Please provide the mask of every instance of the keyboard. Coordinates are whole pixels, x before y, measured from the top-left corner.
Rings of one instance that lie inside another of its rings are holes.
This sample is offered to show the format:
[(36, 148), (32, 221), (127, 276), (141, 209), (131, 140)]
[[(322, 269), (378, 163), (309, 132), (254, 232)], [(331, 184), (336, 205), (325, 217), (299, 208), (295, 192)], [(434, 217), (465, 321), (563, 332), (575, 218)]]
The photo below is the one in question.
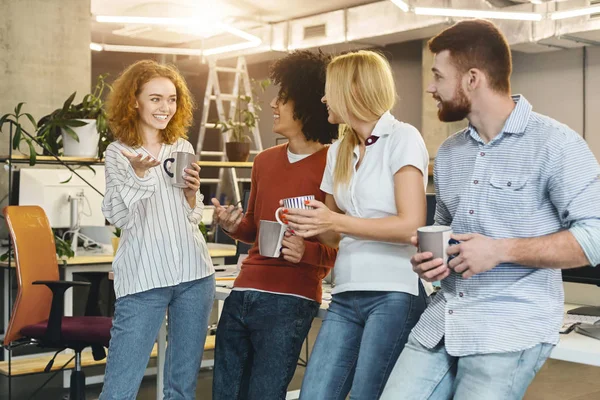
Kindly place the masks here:
[(563, 322), (564, 324), (571, 323), (576, 323), (576, 322), (589, 324), (593, 324), (600, 320), (600, 317), (596, 316), (590, 316), (573, 314), (569, 314), (565, 313), (564, 316)]

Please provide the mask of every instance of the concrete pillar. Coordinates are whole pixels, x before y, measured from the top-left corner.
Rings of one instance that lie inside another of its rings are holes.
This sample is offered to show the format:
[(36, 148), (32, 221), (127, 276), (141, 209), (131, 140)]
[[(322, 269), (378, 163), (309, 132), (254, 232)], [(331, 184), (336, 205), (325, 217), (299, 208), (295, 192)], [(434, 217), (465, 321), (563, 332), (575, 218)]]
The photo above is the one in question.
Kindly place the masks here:
[(91, 39), (91, 21), (90, 0), (0, 0), (0, 85), (2, 92), (0, 99), (0, 113), (4, 114), (13, 109), (17, 103), (23, 101), (27, 102), (25, 109), (37, 118), (61, 106), (71, 92), (77, 91), (79, 99), (91, 89), (91, 58), (89, 46)]
[[(0, 0), (0, 115), (11, 112), (19, 102), (27, 102), (22, 110), (30, 113), (37, 120), (48, 113), (61, 106), (72, 92), (77, 91), (77, 102), (91, 89), (91, 58), (89, 46), (91, 39), (91, 11), (90, 0)], [(8, 188), (6, 171), (0, 170), (0, 198), (4, 198)], [(0, 137), (0, 155), (8, 155), (8, 132), (1, 132)], [(26, 128), (29, 132), (33, 131), (32, 125), (25, 123)], [(0, 229), (4, 233), (4, 223)], [(6, 200), (0, 206), (7, 205)]]

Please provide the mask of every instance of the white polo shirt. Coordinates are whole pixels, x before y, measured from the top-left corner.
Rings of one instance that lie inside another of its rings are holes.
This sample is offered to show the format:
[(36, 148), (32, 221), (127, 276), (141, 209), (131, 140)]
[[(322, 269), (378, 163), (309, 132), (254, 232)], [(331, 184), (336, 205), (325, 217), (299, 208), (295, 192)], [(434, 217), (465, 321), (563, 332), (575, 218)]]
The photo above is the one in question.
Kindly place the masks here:
[[(381, 218), (397, 215), (394, 190), (394, 174), (404, 166), (411, 165), (423, 171), (423, 190), (426, 190), (428, 179), (428, 167), (429, 157), (425, 144), (419, 131), (409, 124), (397, 121), (389, 112), (385, 112), (377, 123), (370, 138), (366, 142), (365, 154), (360, 166), (356, 171), (359, 154), (358, 145), (354, 150), (352, 176), (348, 185), (339, 185), (334, 194), (333, 175), (340, 141), (335, 142), (328, 151), (327, 163), (320, 190), (333, 195), (338, 207), (348, 215), (360, 218)], [(348, 291), (397, 291), (418, 295), (418, 277), (412, 269), (410, 259), (416, 250), (413, 245), (366, 240), (343, 234), (334, 268), (335, 282), (333, 294)]]

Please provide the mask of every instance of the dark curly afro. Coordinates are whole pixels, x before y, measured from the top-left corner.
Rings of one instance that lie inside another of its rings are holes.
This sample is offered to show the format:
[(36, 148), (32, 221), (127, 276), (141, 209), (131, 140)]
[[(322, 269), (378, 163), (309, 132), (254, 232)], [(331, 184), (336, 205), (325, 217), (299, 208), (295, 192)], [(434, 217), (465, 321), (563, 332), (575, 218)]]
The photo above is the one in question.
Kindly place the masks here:
[(333, 140), (338, 138), (338, 125), (329, 124), (327, 107), (320, 101), (324, 94), (326, 77), (326, 68), (332, 57), (323, 54), (320, 50), (318, 53), (302, 50), (293, 52), (285, 57), (278, 60), (271, 66), (270, 77), (273, 83), (280, 86), (278, 99), (284, 103), (290, 100), (294, 102), (294, 119), (302, 122), (302, 130), (307, 140), (318, 142), (322, 144), (330, 144)]

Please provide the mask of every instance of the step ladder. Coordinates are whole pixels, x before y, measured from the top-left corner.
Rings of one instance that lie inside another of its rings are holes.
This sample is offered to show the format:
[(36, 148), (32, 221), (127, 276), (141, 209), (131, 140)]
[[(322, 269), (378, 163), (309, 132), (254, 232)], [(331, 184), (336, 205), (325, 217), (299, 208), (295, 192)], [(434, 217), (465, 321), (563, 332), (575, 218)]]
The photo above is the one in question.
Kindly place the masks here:
[[(241, 56), (237, 58), (237, 64), (235, 68), (217, 66), (216, 60), (209, 60), (209, 70), (204, 100), (196, 152), (201, 160), (203, 156), (212, 157), (220, 157), (221, 162), (228, 162), (224, 147), (230, 138), (230, 132), (222, 133), (215, 123), (208, 123), (211, 101), (215, 102), (219, 120), (225, 121), (235, 116), (238, 96), (240, 95), (240, 84), (245, 92), (241, 95), (249, 96), (248, 110), (254, 113), (253, 96), (245, 58)], [(218, 199), (223, 192), (226, 168), (236, 205), (242, 201), (239, 186), (243, 182), (249, 182), (251, 178), (237, 178), (236, 167), (219, 167), (219, 179), (202, 179), (202, 183), (217, 183), (216, 196)], [(203, 149), (207, 129), (214, 130), (220, 137), (221, 151), (207, 151)], [(229, 94), (222, 93), (220, 88), (219, 73), (234, 74), (233, 92)], [(263, 150), (258, 124), (251, 131), (252, 142), (255, 148), (250, 151), (250, 155), (255, 155)], [(229, 105), (228, 115), (226, 115), (224, 105), (227, 101)]]

